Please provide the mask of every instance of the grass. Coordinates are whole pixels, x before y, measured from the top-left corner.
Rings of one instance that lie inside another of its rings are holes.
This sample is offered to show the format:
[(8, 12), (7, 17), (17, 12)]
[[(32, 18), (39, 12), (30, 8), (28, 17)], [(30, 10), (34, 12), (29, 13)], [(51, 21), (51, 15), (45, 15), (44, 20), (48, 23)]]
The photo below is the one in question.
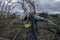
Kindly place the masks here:
[[(21, 33), (24, 34), (26, 29), (21, 27), (21, 24), (19, 23), (20, 22), (16, 20), (10, 24), (11, 20), (14, 20), (12, 19), (5, 19), (7, 20), (3, 19), (6, 20), (2, 23), (3, 25), (3, 29), (0, 33), (0, 37), (9, 38), (10, 39), (15, 35), (19, 28), (22, 28)], [(54, 25), (43, 22), (44, 23), (37, 23), (38, 25), (38, 29), (55, 29), (56, 25), (55, 27)], [(60, 23), (60, 18), (51, 18), (51, 20), (55, 23), (59, 25)], [(17, 23), (15, 22), (17, 21)], [(22, 24), (22, 26), (23, 26), (23, 25)]]

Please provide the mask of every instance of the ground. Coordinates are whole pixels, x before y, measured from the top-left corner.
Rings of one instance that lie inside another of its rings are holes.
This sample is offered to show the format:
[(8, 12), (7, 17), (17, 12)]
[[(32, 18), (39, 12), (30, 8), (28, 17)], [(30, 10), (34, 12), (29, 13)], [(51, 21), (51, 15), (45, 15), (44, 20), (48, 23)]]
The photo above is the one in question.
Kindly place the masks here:
[[(26, 39), (26, 34), (25, 29), (26, 31), (25, 26), (24, 28), (21, 24), (21, 21), (16, 19), (3, 19), (2, 21), (1, 19), (0, 27), (2, 25), (2, 29), (0, 29), (0, 39), (7, 40), (11, 40), (16, 34), (20, 27), (21, 29), (20, 32), (21, 30), (22, 40)], [(54, 36), (55, 33), (52, 32), (47, 29), (53, 29), (57, 26), (55, 26), (51, 24), (46, 23), (42, 22), (44, 23), (38, 23), (37, 26), (38, 24), (39, 34), (39, 40), (50, 40), (54, 39), (55, 34)], [(59, 22), (60, 18), (56, 18), (54, 17), (49, 20), (51, 20), (58, 25), (60, 25), (60, 20)], [(1, 23), (2, 23), (3, 24), (1, 24)]]

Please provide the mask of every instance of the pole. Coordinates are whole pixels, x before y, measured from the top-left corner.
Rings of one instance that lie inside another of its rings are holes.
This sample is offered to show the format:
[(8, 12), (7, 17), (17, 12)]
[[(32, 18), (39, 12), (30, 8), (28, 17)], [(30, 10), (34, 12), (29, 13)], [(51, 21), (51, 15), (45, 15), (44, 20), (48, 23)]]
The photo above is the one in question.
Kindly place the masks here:
[(29, 35), (29, 40), (38, 40), (38, 34), (37, 36), (38, 33), (36, 23), (35, 18), (34, 20), (34, 15), (30, 15), (31, 18), (30, 22), (31, 20), (31, 26), (28, 30), (27, 28), (28, 31), (27, 32)]
[(33, 36), (34, 40), (35, 40), (39, 39), (37, 37), (37, 29), (36, 31), (37, 28), (35, 23), (36, 21), (35, 22), (34, 17), (33, 15), (31, 20), (31, 24), (32, 34), (34, 34), (30, 36)]

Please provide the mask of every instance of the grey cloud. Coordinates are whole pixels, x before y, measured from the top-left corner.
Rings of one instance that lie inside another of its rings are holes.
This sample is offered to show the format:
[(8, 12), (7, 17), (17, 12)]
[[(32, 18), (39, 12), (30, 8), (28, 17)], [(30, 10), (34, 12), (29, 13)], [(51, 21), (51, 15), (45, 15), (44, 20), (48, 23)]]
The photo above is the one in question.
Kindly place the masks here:
[[(60, 13), (60, 1), (58, 2), (54, 2), (54, 0), (48, 0), (46, 3), (46, 0), (43, 4), (42, 2), (40, 6), (42, 11), (49, 11), (47, 12), (59, 11)], [(39, 1), (43, 2), (41, 0)]]
[[(60, 11), (60, 1), (58, 2), (53, 2), (56, 0), (37, 0), (39, 1), (35, 0), (38, 5), (37, 10), (38, 11), (43, 11), (41, 12), (45, 11), (50, 12), (48, 13), (55, 11)], [(19, 7), (18, 8), (19, 10)]]
[[(50, 12), (59, 11), (60, 13), (60, 1), (58, 2), (53, 2), (56, 0), (35, 0), (38, 5), (37, 10), (38, 11), (43, 11), (41, 12), (46, 11), (50, 13)], [(16, 8), (13, 10), (16, 11), (15, 9), (16, 9), (20, 10), (18, 9), (22, 10), (20, 6)]]

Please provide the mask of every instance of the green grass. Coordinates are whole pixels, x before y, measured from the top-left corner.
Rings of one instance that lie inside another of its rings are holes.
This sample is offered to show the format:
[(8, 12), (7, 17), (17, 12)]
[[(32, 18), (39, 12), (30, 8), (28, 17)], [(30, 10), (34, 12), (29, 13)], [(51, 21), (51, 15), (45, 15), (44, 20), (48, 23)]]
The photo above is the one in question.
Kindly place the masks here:
[[(20, 27), (23, 27), (23, 24), (22, 26), (19, 22), (18, 24), (18, 20), (16, 24), (15, 21), (10, 24), (10, 21), (14, 19), (8, 19), (3, 23), (3, 28), (5, 29), (1, 32), (0, 33), (0, 37), (5, 37), (10, 38), (14, 36)], [(51, 24), (45, 23), (46, 22), (42, 23), (39, 23), (37, 24), (39, 29), (55, 29), (57, 27)], [(60, 23), (60, 18), (53, 18), (49, 19), (51, 20), (55, 23), (57, 24)], [(21, 30), (22, 35), (23, 33), (24, 35), (26, 31), (25, 30), (27, 29), (23, 28)]]

